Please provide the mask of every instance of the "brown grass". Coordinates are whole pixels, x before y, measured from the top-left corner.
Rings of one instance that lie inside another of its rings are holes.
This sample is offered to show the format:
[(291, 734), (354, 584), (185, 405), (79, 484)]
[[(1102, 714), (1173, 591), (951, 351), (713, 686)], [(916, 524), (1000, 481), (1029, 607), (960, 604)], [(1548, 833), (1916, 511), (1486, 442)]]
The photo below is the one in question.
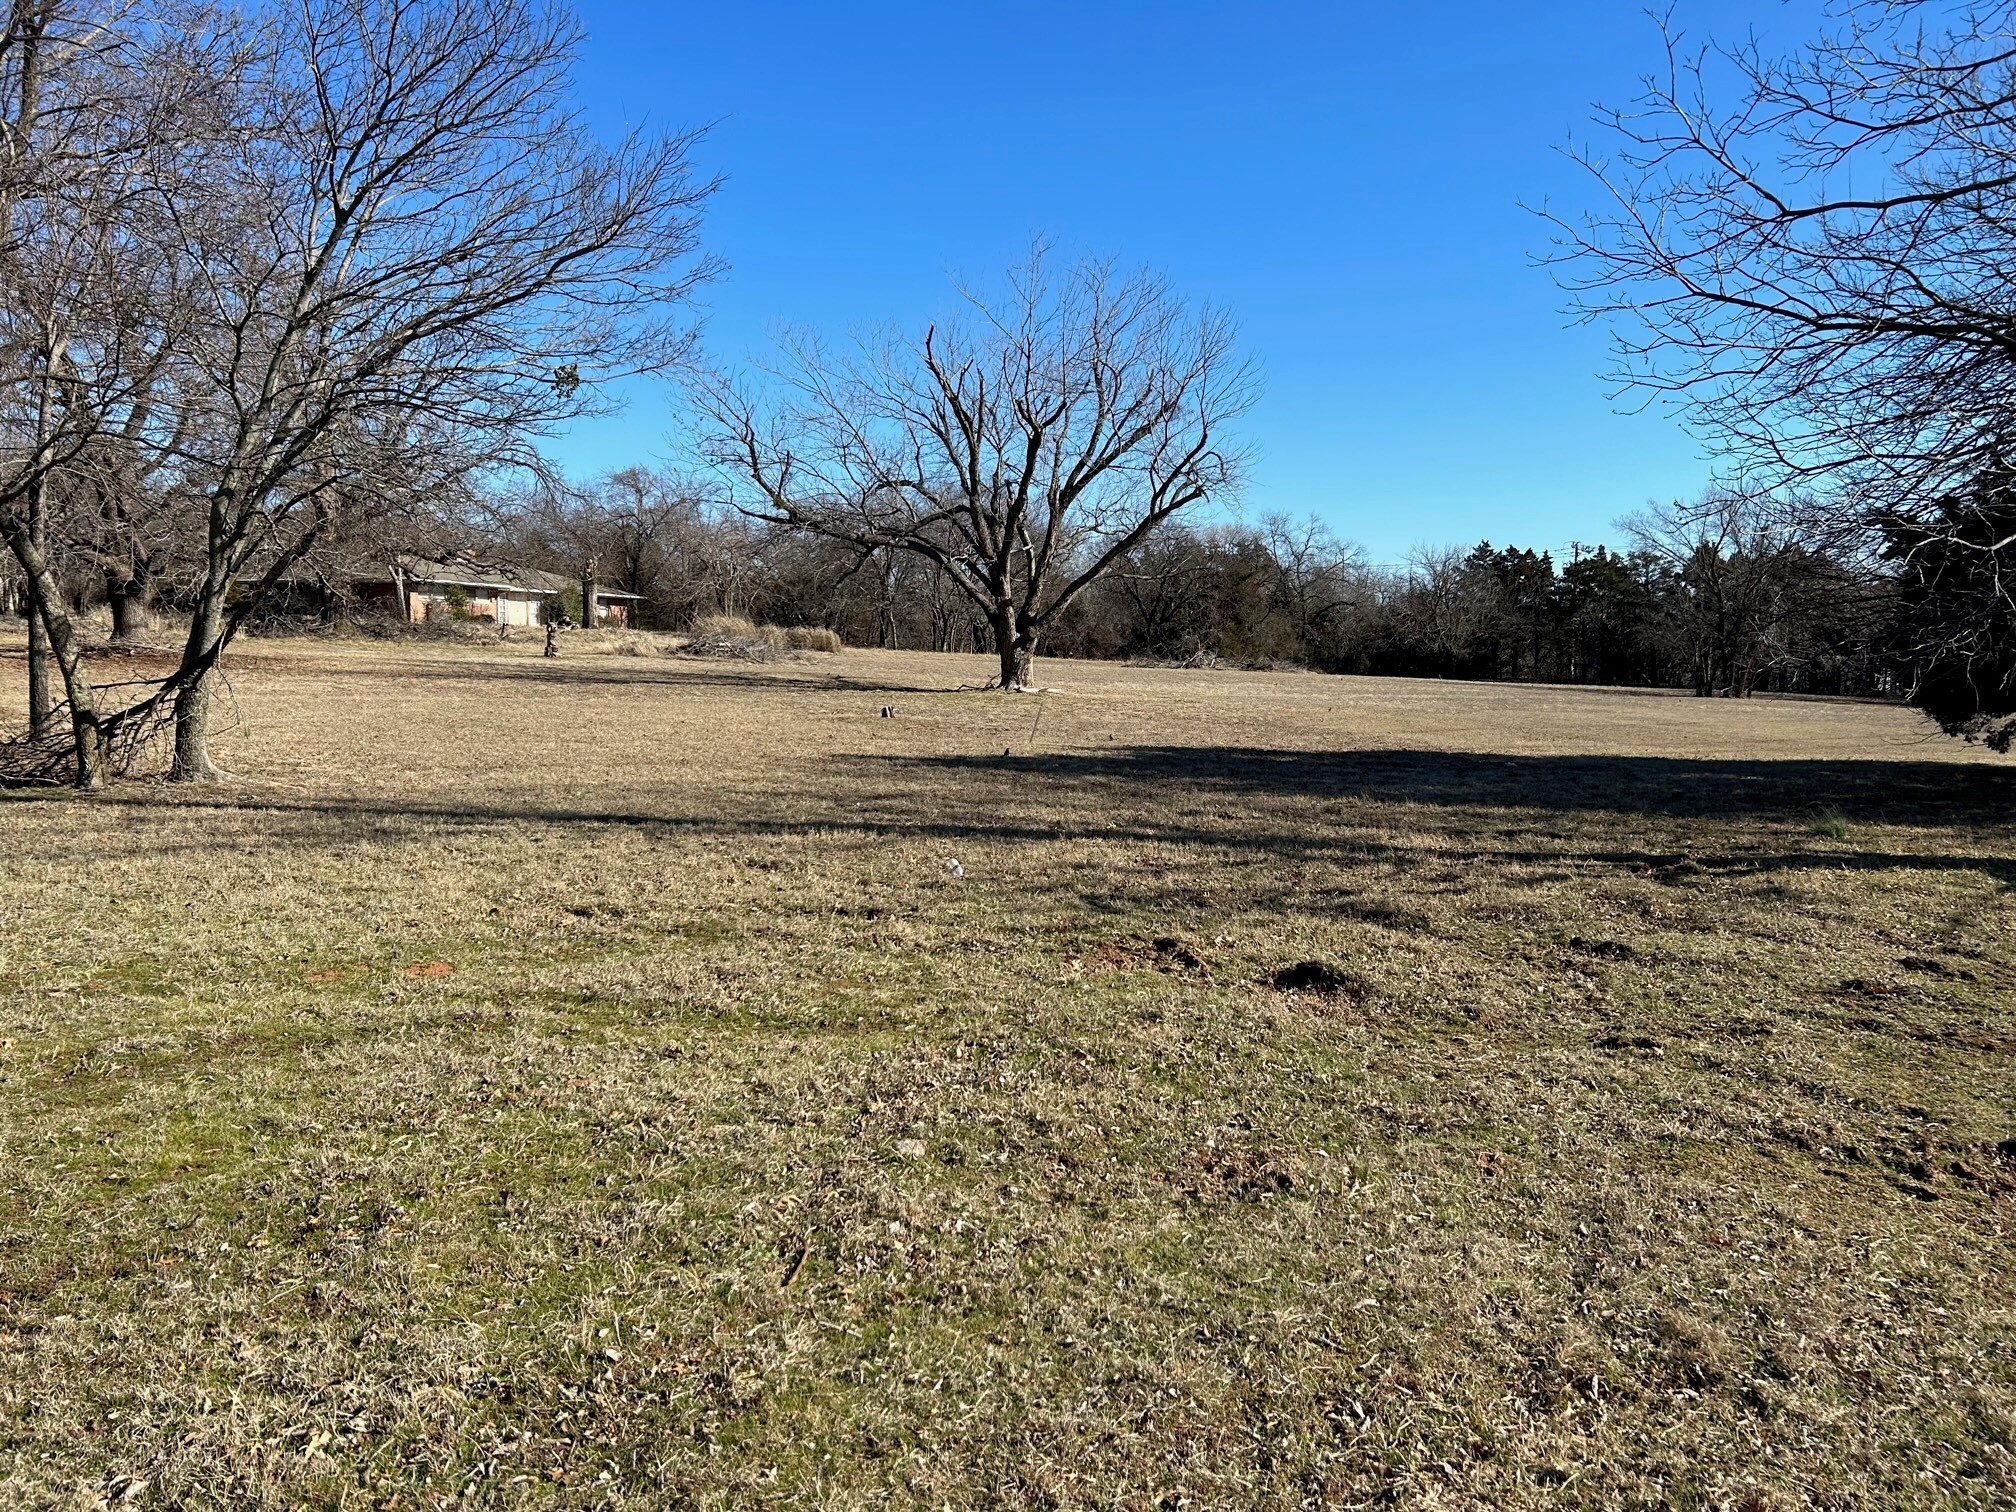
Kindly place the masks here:
[(837, 654), (845, 649), (845, 643), (837, 632), (829, 628), (797, 626), (788, 628), (785, 632), (790, 649), (828, 654)]
[(749, 637), (756, 634), (758, 628), (753, 621), (743, 616), (726, 614), (711, 614), (698, 617), (690, 628), (692, 633), (698, 635), (715, 635)]
[(541, 660), (534, 642), (491, 647), (268, 643), (234, 658), (226, 787), (0, 800), (0, 1502), (21, 1506), (698, 1506), (1993, 1506), (2016, 1497), (2016, 922), (2016, 772), (1881, 707), (1046, 664), (1040, 700), (942, 691), (986, 676), (978, 660), (856, 652), (767, 668), (618, 657)]
[(695, 657), (764, 662), (775, 662), (802, 652), (837, 653), (845, 649), (845, 643), (837, 633), (827, 628), (760, 626), (743, 617), (718, 614), (700, 617), (676, 649), (683, 654)]

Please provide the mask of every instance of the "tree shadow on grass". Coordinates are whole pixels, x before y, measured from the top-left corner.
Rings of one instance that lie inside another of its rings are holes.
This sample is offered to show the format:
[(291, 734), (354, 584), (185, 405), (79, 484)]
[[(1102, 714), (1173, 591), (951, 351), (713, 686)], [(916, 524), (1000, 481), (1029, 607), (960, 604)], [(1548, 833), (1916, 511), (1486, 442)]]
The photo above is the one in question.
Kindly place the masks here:
[(489, 659), (441, 657), (404, 662), (395, 670), (334, 659), (261, 662), (244, 659), (226, 666), (235, 676), (249, 673), (363, 680), (381, 686), (409, 681), (479, 683), (496, 682), (623, 687), (732, 688), (785, 693), (854, 692), (912, 697), (966, 691), (932, 684), (865, 678), (821, 668), (816, 662), (765, 663), (694, 657), (609, 655), (544, 658)]
[(1627, 755), (1535, 756), (1392, 749), (1326, 752), (1227, 747), (1138, 746), (1035, 756), (888, 756), (869, 759), (914, 769), (1114, 786), (1148, 792), (1181, 790), (1256, 798), (1343, 800), (1569, 814), (1603, 813), (1711, 820), (1766, 816), (1793, 817), (1823, 809), (1839, 810), (1851, 821), (1962, 828), (2016, 827), (2016, 764), (1896, 760), (1739, 760)]
[[(759, 789), (714, 794), (718, 806), (703, 814), (589, 803), (556, 805), (537, 793), (460, 801), (365, 795), (337, 798), (205, 793), (164, 803), (134, 795), (100, 800), (162, 810), (218, 810), (258, 817), (261, 846), (412, 840), (417, 830), (544, 826), (754, 841), (827, 831), (841, 844), (925, 840), (946, 845), (1075, 841), (1196, 847), (1201, 853), (1291, 861), (1419, 863), (1421, 838), (1434, 837), (1441, 862), (1522, 866), (1564, 878), (1595, 868), (1647, 872), (1673, 880), (1808, 870), (1977, 871), (2016, 886), (2016, 856), (2004, 842), (2016, 837), (2016, 769), (1985, 763), (1514, 756), (1396, 750), (1320, 753), (1238, 748), (1139, 747), (1030, 757), (856, 755), (831, 761), (825, 786), (781, 804)], [(1820, 809), (1842, 811), (1852, 825), (1888, 824), (1960, 832), (1970, 843), (1953, 852), (1876, 849), (1867, 844), (1785, 846), (1769, 833), (1732, 833), (1719, 825), (1746, 819), (1796, 823)], [(1697, 821), (1699, 830), (1634, 844), (1630, 830), (1552, 833), (1544, 820), (1571, 815)], [(1360, 816), (1309, 813), (1311, 800), (1431, 809)], [(155, 847), (203, 849), (203, 837), (159, 837)]]

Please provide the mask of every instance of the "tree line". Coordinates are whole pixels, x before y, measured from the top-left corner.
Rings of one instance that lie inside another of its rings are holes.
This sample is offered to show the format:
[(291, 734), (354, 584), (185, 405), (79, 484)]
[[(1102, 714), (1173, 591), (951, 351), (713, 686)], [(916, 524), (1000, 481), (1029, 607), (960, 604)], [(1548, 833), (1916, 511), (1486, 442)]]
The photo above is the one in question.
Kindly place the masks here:
[[(1572, 547), (1563, 561), (1546, 551), (1507, 546), (1417, 551), (1405, 565), (1378, 566), (1321, 521), (1271, 517), (1257, 523), (1173, 521), (1121, 552), (1044, 630), (1048, 655), (1175, 663), (1302, 667), (1322, 672), (1683, 688), (1705, 696), (1746, 696), (1754, 692), (1885, 693), (1906, 685), (1913, 674), (1894, 574), (1827, 557), (1780, 531), (1757, 502), (1726, 493), (1643, 512), (1624, 521), (1626, 547)], [(782, 624), (824, 624), (855, 645), (912, 650), (995, 652), (994, 627), (983, 607), (929, 557), (798, 531), (735, 508), (705, 484), (635, 467), (582, 487), (505, 500), (446, 540), (567, 574), (592, 560), (610, 584), (642, 596), (639, 624), (675, 631), (716, 612)]]

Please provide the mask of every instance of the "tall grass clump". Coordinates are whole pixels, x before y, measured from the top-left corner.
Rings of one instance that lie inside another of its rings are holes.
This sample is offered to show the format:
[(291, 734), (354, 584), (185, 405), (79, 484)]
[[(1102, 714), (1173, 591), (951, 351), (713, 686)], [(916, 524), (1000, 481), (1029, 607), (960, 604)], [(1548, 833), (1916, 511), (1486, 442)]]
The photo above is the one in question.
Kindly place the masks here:
[(844, 649), (844, 642), (834, 631), (820, 627), (780, 627), (756, 624), (742, 616), (719, 614), (697, 618), (685, 643), (679, 649), (685, 655), (772, 662), (788, 655), (805, 652), (831, 653)]
[(695, 637), (707, 637), (724, 636), (748, 638), (756, 635), (757, 627), (754, 622), (743, 616), (723, 613), (702, 616), (696, 619), (691, 628), (691, 634)]
[[(672, 638), (661, 633), (634, 629), (597, 626), (593, 629), (578, 627), (566, 631), (562, 641), (563, 655), (579, 655), (641, 657), (669, 652), (673, 645)], [(525, 628), (517, 632), (528, 637), (543, 636), (543, 629)]]

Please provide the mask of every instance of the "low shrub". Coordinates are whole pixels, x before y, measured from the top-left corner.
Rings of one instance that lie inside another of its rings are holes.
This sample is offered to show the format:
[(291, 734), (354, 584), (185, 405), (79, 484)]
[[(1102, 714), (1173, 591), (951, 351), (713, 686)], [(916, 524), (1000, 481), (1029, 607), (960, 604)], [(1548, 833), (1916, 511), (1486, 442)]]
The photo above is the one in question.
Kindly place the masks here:
[(690, 629), (694, 638), (731, 637), (751, 637), (757, 633), (757, 627), (752, 621), (739, 615), (723, 614), (710, 614), (697, 618)]
[(790, 627), (785, 633), (789, 648), (795, 651), (804, 651), (822, 653), (837, 653), (844, 649), (845, 643), (836, 631), (822, 627), (800, 627)]
[(787, 633), (775, 627), (757, 627), (742, 621), (746, 629), (740, 631), (718, 628), (702, 622), (676, 651), (689, 656), (766, 662), (779, 660), (790, 652)]

